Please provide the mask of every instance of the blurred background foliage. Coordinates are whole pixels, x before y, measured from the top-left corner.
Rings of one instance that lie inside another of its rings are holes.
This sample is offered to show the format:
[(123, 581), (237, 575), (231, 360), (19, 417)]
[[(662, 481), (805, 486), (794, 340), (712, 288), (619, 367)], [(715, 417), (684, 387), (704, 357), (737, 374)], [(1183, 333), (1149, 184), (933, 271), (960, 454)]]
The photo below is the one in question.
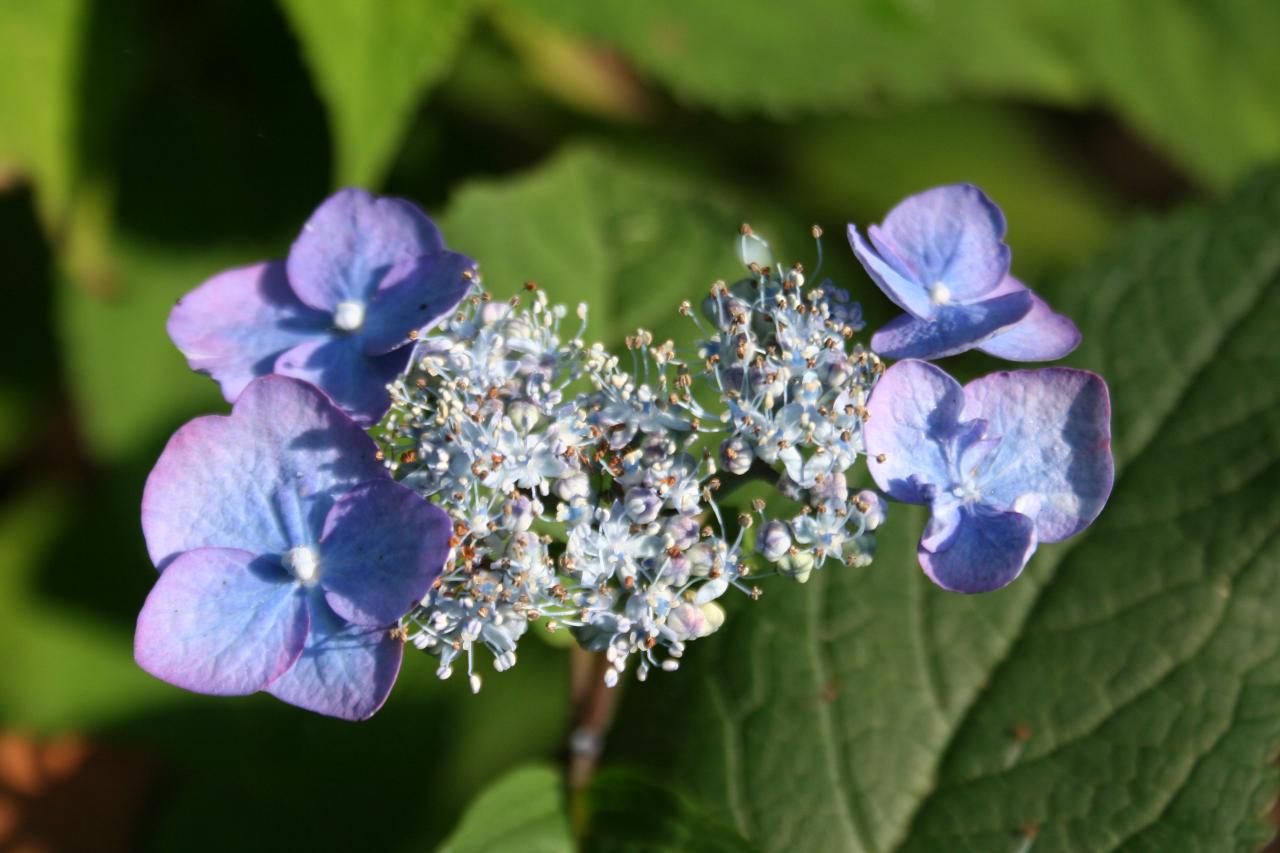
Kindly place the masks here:
[[(788, 3), (544, 0), (301, 0), (168, 3), (155, 0), (9, 0), (0, 11), (0, 231), (8, 278), (0, 390), (0, 843), (44, 844), (43, 849), (429, 849), (456, 831), (449, 849), (562, 849), (569, 842), (553, 767), (568, 727), (568, 661), (562, 649), (527, 641), (518, 666), (473, 697), (458, 683), (437, 683), (429, 662), (411, 653), (390, 704), (359, 727), (305, 715), (264, 697), (212, 701), (149, 680), (131, 662), (132, 620), (153, 579), (137, 523), (141, 484), (169, 434), (189, 416), (225, 408), (211, 381), (190, 374), (163, 331), (173, 301), (218, 269), (283, 253), (306, 215), (334, 186), (356, 184), (413, 198), (439, 217), (450, 245), (479, 259), (490, 287), (503, 294), (534, 278), (558, 301), (593, 303), (592, 335), (611, 343), (638, 324), (675, 334), (674, 305), (733, 272), (736, 224), (747, 219), (792, 257), (810, 260), (809, 223), (824, 224), (829, 271), (863, 300), (873, 326), (890, 313), (844, 250), (843, 223), (876, 221), (898, 198), (938, 182), (979, 182), (1007, 211), (1016, 274), (1075, 307), (1087, 341), (1110, 322), (1106, 263), (1070, 277), (1134, 220), (1222, 197), (1240, 178), (1280, 156), (1280, 6), (1267, 0), (972, 0), (796, 0)], [(604, 773), (587, 808), (597, 848), (735, 849), (807, 838), (784, 819), (734, 818), (734, 810), (793, 806), (702, 772), (715, 757), (668, 731), (674, 719), (693, 727), (723, 694), (702, 695), (696, 671), (627, 688), (617, 764), (644, 766), (646, 779)], [(1118, 331), (1074, 362), (1102, 369), (1129, 394), (1117, 422), (1156, 435), (1138, 414), (1162, 403), (1164, 363), (1108, 349)], [(851, 846), (881, 850), (898, 843), (934, 776), (926, 766), (889, 790)], [(939, 619), (947, 629), (1017, 633), (1041, 582), (1032, 580)], [(862, 602), (921, 595), (905, 517), (902, 543), (886, 546)], [(744, 631), (709, 647), (708, 662), (767, 641), (768, 618), (737, 607)], [(1274, 306), (1273, 245), (1254, 247), (1260, 270), (1240, 315)], [(1249, 776), (1237, 841), (1266, 838), (1256, 801), (1275, 789)], [(972, 697), (1003, 652), (996, 643), (954, 663)], [(1150, 288), (1121, 332), (1135, 340), (1163, 315)], [(799, 591), (782, 590), (759, 606), (806, 625)], [(497, 826), (483, 810), (508, 811), (512, 801), (528, 805), (529, 818)], [(773, 724), (812, 729), (813, 701)], [(1239, 751), (1263, 766), (1272, 727)], [(1014, 849), (1028, 839), (1010, 832), (974, 849)], [(460, 818), (479, 790), (526, 762), (539, 762), (504, 779)], [(1160, 258), (1185, 243), (1176, 233), (1151, 242)], [(902, 653), (886, 625), (883, 669)], [(867, 675), (894, 701), (894, 675)], [(1274, 402), (1274, 375), (1249, 392)], [(1108, 848), (1109, 837), (1085, 837), (1078, 849)], [(1162, 328), (1196, 341), (1185, 319)], [(869, 764), (892, 775), (894, 762), (881, 754)], [(969, 359), (959, 372), (991, 368), (991, 362)], [(786, 762), (767, 777), (786, 788)], [(1159, 270), (1130, 272), (1140, 288)], [(1274, 448), (1274, 431), (1247, 438)], [(1047, 577), (1057, 551), (1035, 564)]]

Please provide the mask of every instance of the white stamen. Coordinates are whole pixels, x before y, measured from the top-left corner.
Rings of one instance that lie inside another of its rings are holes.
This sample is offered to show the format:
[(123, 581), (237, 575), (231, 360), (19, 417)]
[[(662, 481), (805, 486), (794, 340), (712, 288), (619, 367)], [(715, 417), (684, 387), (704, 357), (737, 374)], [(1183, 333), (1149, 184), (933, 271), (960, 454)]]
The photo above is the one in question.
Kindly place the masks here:
[(305, 585), (313, 583), (317, 580), (319, 571), (318, 559), (314, 550), (307, 546), (299, 546), (289, 549), (282, 557), (282, 564), (296, 579)]
[(350, 332), (355, 331), (362, 327), (365, 317), (365, 307), (362, 302), (351, 300), (338, 302), (333, 315), (334, 326), (343, 331)]
[(947, 286), (941, 280), (931, 285), (928, 289), (931, 302), (936, 305), (940, 305), (945, 304), (950, 301), (951, 294)]

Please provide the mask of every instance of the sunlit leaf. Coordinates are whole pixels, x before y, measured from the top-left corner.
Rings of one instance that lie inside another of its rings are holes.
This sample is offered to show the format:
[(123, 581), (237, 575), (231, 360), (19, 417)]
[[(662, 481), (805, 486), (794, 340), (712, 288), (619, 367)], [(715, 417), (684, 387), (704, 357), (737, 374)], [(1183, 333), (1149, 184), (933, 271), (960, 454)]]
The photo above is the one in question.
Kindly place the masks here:
[(328, 108), (335, 147), (335, 181), (340, 185), (377, 186), (388, 168), (424, 92), (448, 71), (466, 30), (472, 0), (390, 0), (373, 4), (356, 0), (280, 0), (300, 41), (319, 91)]
[(1034, 841), (1034, 850), (1255, 849), (1274, 831), (1266, 814), (1277, 793), (1276, 751), (1280, 746), (1280, 643), (1273, 607), (1280, 589), (1280, 398), (1268, 378), (1280, 371), (1280, 172), (1249, 183), (1224, 206), (1140, 227), (1100, 261), (1047, 292), (1079, 322), (1085, 341), (1072, 362), (1101, 371), (1111, 384), (1118, 479), (1111, 503), (1090, 532), (1042, 550), (1020, 580), (1000, 592), (973, 598), (948, 594), (931, 586), (915, 565), (914, 547), (924, 519), (918, 509), (893, 507), (870, 569), (825, 568), (805, 586), (772, 583), (761, 603), (735, 609), (721, 636), (686, 655), (682, 672), (661, 687), (632, 690), (613, 738), (615, 760), (636, 762), (679, 779), (718, 817), (766, 849), (859, 850), (1011, 850)]

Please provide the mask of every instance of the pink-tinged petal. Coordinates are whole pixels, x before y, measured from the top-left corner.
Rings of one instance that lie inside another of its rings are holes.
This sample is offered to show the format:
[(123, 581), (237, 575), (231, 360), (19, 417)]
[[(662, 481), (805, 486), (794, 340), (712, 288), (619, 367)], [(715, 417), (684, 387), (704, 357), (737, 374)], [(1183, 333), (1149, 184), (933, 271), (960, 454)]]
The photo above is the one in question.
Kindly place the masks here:
[(969, 383), (964, 390), (965, 403), (961, 417), (987, 419), (989, 436), (1001, 438), (999, 444), (984, 462), (977, 481), (984, 502), (1034, 515), (1038, 540), (1048, 542), (1058, 541), (1079, 532), (1096, 518), (1105, 504), (1114, 482), (1114, 466), (1110, 444), (1110, 405), (1107, 387), (1097, 374), (1069, 368), (1046, 368), (991, 374)]
[(452, 312), (472, 287), (475, 262), (464, 255), (447, 250), (438, 253), (401, 262), (391, 269), (383, 279), (366, 310), (365, 323), (361, 333), (366, 354), (375, 355), (385, 353), (409, 342), (409, 332), (427, 329)]
[[(847, 233), (853, 251), (868, 274), (888, 298), (909, 314), (919, 318), (928, 318), (933, 315), (935, 307), (926, 288), (903, 269), (903, 265), (894, 257), (890, 248), (886, 247), (883, 252), (878, 251), (865, 241), (853, 225), (849, 225)], [(873, 225), (869, 232), (873, 237), (876, 233)]]
[(937, 585), (950, 591), (964, 593), (978, 593), (991, 591), (1007, 585), (1019, 575), (1036, 548), (1035, 524), (1031, 519), (1016, 512), (1002, 512), (983, 505), (963, 504), (949, 513), (945, 523), (946, 536), (939, 535), (939, 531), (923, 540), (918, 551), (919, 562), (926, 575)]
[(892, 209), (872, 236), (876, 244), (890, 250), (912, 279), (927, 289), (938, 283), (944, 285), (950, 300), (963, 303), (978, 300), (998, 287), (1009, 269), (1010, 250), (1002, 241), (1007, 227), (1002, 212), (980, 189), (970, 184), (955, 184), (931, 189), (907, 198)]
[(922, 361), (906, 360), (891, 366), (876, 383), (867, 406), (868, 417), (863, 429), (869, 469), (879, 488), (895, 500), (911, 503), (924, 503), (930, 498), (924, 485), (950, 482), (950, 473), (944, 449), (951, 441), (963, 403), (963, 388), (941, 369)]
[(940, 306), (930, 320), (922, 320), (907, 314), (897, 316), (872, 336), (872, 349), (884, 357), (895, 359), (911, 358), (936, 359), (964, 352), (1007, 330), (1015, 329), (1032, 308), (1032, 295), (1026, 290), (985, 299), (976, 303)]
[(282, 354), (275, 364), (276, 373), (308, 382), (320, 388), (355, 422), (366, 427), (376, 424), (390, 407), (390, 394), (385, 387), (405, 369), (412, 352), (412, 347), (405, 347), (382, 355), (370, 356), (365, 354), (361, 339), (357, 336), (340, 336), (329, 338), (318, 338), (305, 342)]
[(191, 421), (174, 434), (148, 478), (143, 497), (142, 522), (149, 553), (161, 570), (181, 552), (203, 547), (238, 548), (257, 554), (280, 554), (292, 547), (317, 543), (332, 502), (358, 484), (388, 476), (376, 458), (377, 448), (372, 439), (316, 388), (294, 379), (273, 375), (254, 380), (241, 393), (230, 416), (204, 416)]
[(348, 187), (333, 194), (314, 211), (291, 248), (287, 262), (288, 276), (294, 290), (302, 301), (314, 308), (331, 314), (344, 301), (368, 302), (389, 270), (398, 263), (407, 259), (437, 253), (445, 247), (438, 229), (414, 204), (401, 199), (374, 196), (363, 190)]
[(306, 600), (300, 589), (275, 561), (235, 549), (203, 548), (183, 553), (159, 576), (140, 613), (135, 636), (135, 659), (143, 669), (160, 679), (191, 691), (219, 695), (246, 695), (262, 689), (292, 666), (303, 650), (310, 624)]
[(448, 514), (405, 487), (388, 479), (363, 485), (339, 500), (329, 513), (320, 547), (320, 580), (327, 602), (340, 617), (353, 624), (384, 627), (396, 621), (422, 599), (443, 567), (450, 550), (451, 523)]
[(983, 342), (979, 348), (991, 355), (1011, 361), (1050, 361), (1065, 357), (1080, 344), (1081, 334), (1074, 322), (1064, 315), (1054, 312), (1047, 302), (1012, 277), (1007, 276), (995, 295), (1002, 295), (1023, 290), (1031, 295), (1032, 306), (1027, 315), (1015, 325)]
[(374, 628), (349, 625), (335, 614), (321, 596), (313, 595), (309, 598), (311, 611), (311, 631), (301, 655), (291, 668), (267, 687), (267, 692), (288, 703), (321, 714), (351, 720), (363, 720), (373, 715), (384, 703), (397, 677), (403, 654), (403, 642), (391, 636), (388, 626)]
[(253, 378), (270, 373), (280, 353), (315, 335), (324, 333), (331, 323), (329, 316), (303, 304), (288, 285), (283, 262), (265, 262), (217, 274), (183, 297), (172, 310), (167, 323), (168, 334), (193, 369), (211, 376), (219, 383), (226, 400), (233, 401)]

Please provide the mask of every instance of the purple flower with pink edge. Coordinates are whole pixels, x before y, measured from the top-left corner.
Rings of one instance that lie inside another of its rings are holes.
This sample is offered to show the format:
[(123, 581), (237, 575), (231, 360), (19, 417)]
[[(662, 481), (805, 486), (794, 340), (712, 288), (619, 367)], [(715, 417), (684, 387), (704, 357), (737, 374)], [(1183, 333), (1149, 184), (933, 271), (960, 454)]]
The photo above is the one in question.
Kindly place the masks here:
[(1039, 542), (1056, 542), (1080, 532), (1095, 519), (1105, 504), (1114, 482), (1114, 467), (1110, 444), (1110, 404), (1106, 383), (1096, 374), (1066, 367), (994, 373), (963, 386), (936, 366), (908, 359), (891, 366), (877, 382), (867, 406), (869, 416), (864, 428), (869, 468), (879, 488), (896, 500), (929, 506), (932, 514), (917, 551), (924, 572), (943, 589), (967, 593), (991, 591), (1009, 583), (1020, 574)]
[(1070, 319), (1053, 311), (1046, 302), (1009, 274), (1010, 249), (1003, 241), (1007, 222), (998, 206), (979, 189), (968, 183), (934, 188), (905, 199), (889, 212), (882, 225), (867, 227), (868, 243), (851, 224), (847, 234), (857, 258), (885, 294), (907, 313), (896, 317), (872, 336), (871, 347), (884, 357), (934, 359), (976, 348), (1011, 361), (1045, 361), (1061, 358), (1078, 346), (1081, 334)]
[(291, 704), (326, 715), (355, 720), (369, 717), (384, 703), (402, 663), (403, 643), (390, 629), (426, 594), (448, 558), (451, 527), (447, 514), (390, 478), (370, 437), (315, 387), (295, 379), (271, 375), (251, 381), (239, 395), (230, 415), (198, 417), (175, 432), (147, 480), (141, 518), (149, 553), (161, 572), (138, 617), (134, 657), (146, 672), (191, 691), (219, 695), (244, 695), (263, 690)]
[(284, 261), (267, 261), (219, 273), (182, 298), (168, 317), (168, 334), (194, 369), (214, 377), (227, 400), (233, 403), (252, 379), (272, 372), (306, 380), (322, 389), (357, 422), (367, 426), (379, 420), (391, 403), (385, 386), (403, 371), (411, 355), (411, 334), (428, 327), (452, 311), (471, 288), (472, 259), (446, 249), (436, 225), (412, 203), (397, 198), (376, 197), (360, 189), (343, 189), (326, 199), (311, 215)]

